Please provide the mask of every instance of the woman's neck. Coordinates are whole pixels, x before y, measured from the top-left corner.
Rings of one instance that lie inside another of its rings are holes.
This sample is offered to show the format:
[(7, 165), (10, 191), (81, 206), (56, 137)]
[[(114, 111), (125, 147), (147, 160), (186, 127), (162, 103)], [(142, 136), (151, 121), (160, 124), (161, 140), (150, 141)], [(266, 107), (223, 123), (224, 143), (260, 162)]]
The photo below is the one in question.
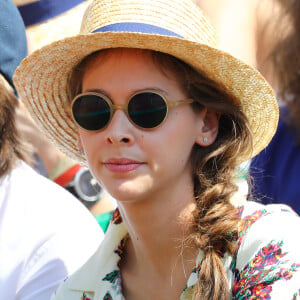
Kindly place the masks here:
[[(153, 199), (152, 204), (148, 201), (134, 205), (121, 205), (120, 210), (125, 224), (128, 230), (130, 237), (126, 243), (124, 256), (121, 262), (122, 283), (124, 296), (129, 299), (179, 299), (187, 281), (195, 265), (196, 258), (198, 251), (193, 246), (189, 245), (186, 239), (191, 231), (192, 218), (190, 213), (194, 210), (195, 204), (193, 197), (189, 199), (164, 199), (160, 201), (160, 205), (154, 205), (157, 199)], [(135, 289), (138, 285), (139, 289)]]
[(120, 211), (124, 222), (128, 230), (130, 238), (127, 244), (126, 255), (126, 261), (130, 263), (131, 268), (134, 266), (141, 271), (144, 269), (158, 277), (164, 277), (171, 274), (173, 269), (181, 266), (184, 273), (184, 266), (181, 262), (191, 258), (195, 263), (195, 249), (191, 249), (190, 245), (188, 246), (186, 240), (192, 229), (192, 212), (195, 207), (195, 201), (193, 195), (188, 196), (178, 195), (177, 197), (165, 196), (161, 199), (153, 198), (148, 201), (142, 201), (138, 203), (119, 203)]

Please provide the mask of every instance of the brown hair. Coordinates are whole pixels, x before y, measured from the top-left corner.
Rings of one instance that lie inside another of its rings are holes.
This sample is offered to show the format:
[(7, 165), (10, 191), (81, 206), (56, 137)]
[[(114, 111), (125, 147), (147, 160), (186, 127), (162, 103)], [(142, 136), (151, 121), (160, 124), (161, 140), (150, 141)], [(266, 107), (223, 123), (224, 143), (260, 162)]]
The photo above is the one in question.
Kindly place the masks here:
[[(277, 15), (276, 27), (280, 29), (284, 32), (288, 32), (289, 33), (281, 36), (285, 36), (277, 42), (270, 56), (273, 66), (279, 87), (278, 93), (281, 100), (283, 100), (289, 108), (290, 113), (288, 123), (289, 121), (290, 126), (296, 130), (298, 137), (298, 141), (300, 144), (300, 121), (299, 117), (300, 113), (300, 84), (299, 86), (300, 78), (300, 38), (299, 34), (300, 30), (300, 0), (277, 0), (281, 6), (281, 14)], [(282, 20), (285, 20), (288, 19), (290, 30), (280, 27)], [(274, 30), (268, 34), (274, 34)]]
[[(193, 232), (188, 238), (188, 242), (192, 242), (196, 247), (204, 251), (204, 256), (199, 274), (199, 282), (193, 298), (201, 300), (229, 300), (229, 295), (227, 278), (221, 258), (224, 253), (232, 255), (235, 249), (236, 242), (233, 236), (237, 229), (240, 219), (237, 214), (237, 210), (230, 202), (232, 194), (237, 191), (237, 187), (234, 183), (237, 171), (237, 166), (241, 163), (240, 156), (245, 154), (249, 157), (252, 150), (252, 136), (248, 127), (247, 119), (241, 111), (219, 86), (183, 62), (172, 56), (158, 52), (152, 52), (153, 61), (164, 74), (173, 74), (189, 97), (195, 100), (194, 109), (208, 108), (221, 113), (218, 136), (215, 142), (209, 147), (202, 147), (195, 145), (192, 151), (191, 162), (193, 169), (194, 191), (197, 207), (193, 213), (194, 219)], [(81, 91), (82, 74), (87, 62), (100, 52), (96, 52), (85, 59), (75, 70), (70, 78), (69, 91), (70, 100)]]
[(18, 104), (18, 100), (14, 94), (12, 89), (0, 73), (0, 158), (0, 177), (10, 172), (18, 159), (30, 162), (29, 155), (29, 151), (19, 138), (15, 124), (15, 111)]
[(237, 172), (237, 167), (241, 162), (240, 158), (243, 154), (249, 156), (252, 150), (252, 136), (248, 127), (247, 119), (231, 98), (213, 81), (200, 74), (183, 62), (169, 55), (153, 52), (154, 60), (160, 68), (175, 75), (189, 97), (195, 100), (198, 107), (206, 107), (220, 113), (219, 132), (216, 140), (210, 147), (202, 147), (195, 145), (192, 152), (191, 161), (193, 167), (194, 191), (197, 207), (194, 213), (194, 232), (189, 238), (196, 246), (204, 251), (204, 256), (199, 274), (198, 286), (194, 295), (194, 299), (209, 299), (216, 300), (229, 299), (227, 277), (221, 259), (225, 252), (232, 255), (235, 249), (234, 231), (236, 233), (239, 220), (236, 209), (230, 202), (230, 198), (237, 188), (234, 182)]

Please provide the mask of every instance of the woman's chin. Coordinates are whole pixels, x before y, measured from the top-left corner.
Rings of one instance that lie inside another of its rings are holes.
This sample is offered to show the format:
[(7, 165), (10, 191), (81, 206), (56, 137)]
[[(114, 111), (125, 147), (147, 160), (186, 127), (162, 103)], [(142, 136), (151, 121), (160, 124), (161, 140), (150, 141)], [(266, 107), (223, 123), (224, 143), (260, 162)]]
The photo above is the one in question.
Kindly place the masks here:
[(120, 190), (114, 191), (110, 194), (119, 202), (132, 202), (132, 203), (136, 202), (145, 197), (144, 193), (141, 193), (141, 191), (137, 191), (131, 190), (125, 189), (127, 190)]
[(129, 180), (120, 179), (118, 180), (113, 180), (113, 182), (103, 182), (106, 189), (111, 195), (114, 198), (119, 201), (131, 201), (133, 202), (141, 198), (147, 198), (147, 194), (150, 194), (153, 186), (153, 182), (149, 176), (141, 177)]

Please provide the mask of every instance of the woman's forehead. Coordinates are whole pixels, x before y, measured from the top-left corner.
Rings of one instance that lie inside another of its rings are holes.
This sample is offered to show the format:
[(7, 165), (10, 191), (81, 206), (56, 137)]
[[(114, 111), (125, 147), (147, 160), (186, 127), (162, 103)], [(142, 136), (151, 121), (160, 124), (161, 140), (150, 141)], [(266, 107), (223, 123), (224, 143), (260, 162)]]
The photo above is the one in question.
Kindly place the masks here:
[(136, 57), (134, 56), (143, 57), (147, 59), (151, 58), (151, 53), (152, 55), (153, 51), (144, 49), (126, 48), (112, 48), (110, 49), (105, 49), (94, 53), (85, 59), (85, 64), (88, 68), (91, 64), (99, 63), (99, 64), (104, 62), (111, 58), (115, 59), (113, 60), (118, 60), (124, 58), (125, 56), (127, 60), (130, 56)]
[(93, 89), (99, 89), (104, 90), (112, 95), (121, 91), (131, 93), (145, 89), (151, 89), (167, 91), (167, 93), (172, 90), (176, 91), (180, 90), (184, 94), (179, 81), (170, 70), (163, 71), (158, 62), (156, 61), (152, 51), (147, 51), (136, 49), (125, 49), (113, 49), (97, 53), (91, 58), (86, 66), (85, 65), (82, 83), (82, 91)]

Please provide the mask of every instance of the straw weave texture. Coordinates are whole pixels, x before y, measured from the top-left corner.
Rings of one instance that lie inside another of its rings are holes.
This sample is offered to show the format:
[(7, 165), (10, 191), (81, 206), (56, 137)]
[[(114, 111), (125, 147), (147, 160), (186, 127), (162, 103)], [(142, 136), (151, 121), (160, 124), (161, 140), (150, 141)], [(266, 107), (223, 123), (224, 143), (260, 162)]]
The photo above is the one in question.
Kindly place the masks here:
[[(213, 30), (211, 26), (204, 17), (201, 11), (192, 9), (191, 5), (185, 1), (175, 1), (175, 3), (171, 3), (167, 1), (157, 0), (154, 6), (152, 1), (134, 1), (120, 0), (118, 1), (112, 1), (111, 5), (107, 5), (105, 1), (94, 1), (85, 15), (82, 24), (81, 33), (84, 34), (91, 32), (100, 27), (116, 23), (127, 22), (139, 22), (159, 26), (170, 30), (189, 40), (211, 45), (212, 46), (216, 46), (216, 41)], [(194, 31), (195, 27), (205, 29), (200, 31)], [(126, 10), (126, 14), (120, 13), (120, 7), (122, 8), (121, 12)]]

